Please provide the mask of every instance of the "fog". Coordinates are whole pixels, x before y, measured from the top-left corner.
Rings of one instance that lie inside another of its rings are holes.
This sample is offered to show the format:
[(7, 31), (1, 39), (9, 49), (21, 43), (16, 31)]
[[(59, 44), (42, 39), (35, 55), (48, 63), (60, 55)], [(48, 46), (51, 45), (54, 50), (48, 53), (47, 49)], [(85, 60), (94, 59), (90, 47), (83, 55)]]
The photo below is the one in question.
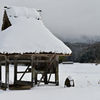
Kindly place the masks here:
[(99, 29), (100, 23), (100, 0), (21, 0), (0, 0), (0, 27), (2, 24), (2, 20), (4, 9), (2, 8), (6, 5), (7, 6), (13, 6), (11, 5), (17, 6), (32, 7), (38, 9), (42, 9), (42, 18), (45, 25), (52, 33), (63, 41), (66, 42), (82, 42), (95, 41), (100, 40), (100, 27)]

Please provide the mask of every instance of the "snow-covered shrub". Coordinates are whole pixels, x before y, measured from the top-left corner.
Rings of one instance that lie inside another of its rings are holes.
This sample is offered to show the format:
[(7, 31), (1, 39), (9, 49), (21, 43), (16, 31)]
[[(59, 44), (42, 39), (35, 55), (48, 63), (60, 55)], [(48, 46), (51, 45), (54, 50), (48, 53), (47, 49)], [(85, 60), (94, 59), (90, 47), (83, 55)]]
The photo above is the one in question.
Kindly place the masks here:
[(71, 76), (68, 76), (65, 81), (64, 86), (65, 87), (74, 87), (74, 81)]
[(100, 84), (100, 80), (99, 79), (98, 84)]

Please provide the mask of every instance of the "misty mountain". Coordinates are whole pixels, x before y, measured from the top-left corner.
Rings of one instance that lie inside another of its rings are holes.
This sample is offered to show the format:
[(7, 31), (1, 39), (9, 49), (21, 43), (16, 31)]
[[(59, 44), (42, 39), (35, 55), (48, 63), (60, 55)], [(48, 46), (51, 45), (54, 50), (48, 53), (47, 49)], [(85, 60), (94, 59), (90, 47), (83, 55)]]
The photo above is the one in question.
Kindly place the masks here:
[[(71, 36), (69, 37), (67, 36), (66, 39), (64, 40), (60, 37), (61, 40), (63, 41), (65, 41), (65, 44), (66, 42), (69, 42), (69, 43), (84, 43), (87, 44), (88, 43), (88, 44), (92, 44), (96, 42), (100, 42), (100, 36), (96, 35), (95, 36), (90, 36), (90, 35), (88, 36), (88, 35), (81, 35), (81, 36)], [(59, 38), (59, 37), (58, 38)]]
[(87, 48), (81, 57), (80, 62), (82, 63), (86, 62), (87, 63), (100, 63), (100, 42), (97, 42), (91, 45), (91, 46)]
[(65, 44), (71, 49), (73, 54), (71, 55), (73, 56), (67, 57), (67, 60), (71, 60), (75, 62), (88, 63), (100, 63), (100, 42), (88, 43), (72, 43), (66, 42)]
[(88, 48), (93, 44), (87, 43), (75, 43), (65, 42), (65, 43), (72, 51), (72, 56), (68, 57), (67, 56), (67, 60), (73, 60), (75, 62), (80, 62), (80, 60), (82, 56), (86, 50)]

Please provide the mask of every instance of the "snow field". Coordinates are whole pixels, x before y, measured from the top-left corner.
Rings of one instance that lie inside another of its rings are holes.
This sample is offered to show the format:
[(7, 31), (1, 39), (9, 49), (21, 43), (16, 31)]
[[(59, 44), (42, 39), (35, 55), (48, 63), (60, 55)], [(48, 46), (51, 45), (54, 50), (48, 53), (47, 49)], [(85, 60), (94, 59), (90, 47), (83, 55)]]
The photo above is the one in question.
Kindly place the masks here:
[[(94, 86), (98, 85), (98, 83), (100, 79), (100, 65), (97, 65), (97, 66), (94, 64), (84, 64), (74, 63), (73, 65), (69, 64), (63, 65), (65, 64), (61, 64), (58, 66), (60, 66), (59, 70), (60, 74), (60, 80), (61, 84), (63, 84), (65, 80), (68, 76), (71, 76), (73, 78), (75, 83), (75, 87), (83, 87)], [(63, 70), (64, 67), (65, 70)]]
[[(45, 85), (41, 84), (39, 87), (37, 86), (33, 88), (30, 90), (17, 90), (9, 91), (11, 90), (4, 91), (0, 90), (0, 99), (3, 100), (35, 100), (100, 100), (100, 84), (98, 84), (98, 82), (100, 79), (100, 65), (90, 64), (83, 64), (76, 63), (72, 64), (59, 64), (59, 71), (60, 85), (58, 86), (53, 85), (49, 84), (50, 85)], [(69, 76), (70, 76), (74, 79), (75, 83), (75, 87), (68, 88), (64, 88), (64, 83), (65, 79)], [(10, 65), (11, 69), (13, 68)], [(23, 69), (22, 67), (20, 70)], [(27, 75), (26, 80), (28, 77)], [(13, 73), (13, 70), (12, 71)], [(53, 77), (52, 78), (53, 80)]]

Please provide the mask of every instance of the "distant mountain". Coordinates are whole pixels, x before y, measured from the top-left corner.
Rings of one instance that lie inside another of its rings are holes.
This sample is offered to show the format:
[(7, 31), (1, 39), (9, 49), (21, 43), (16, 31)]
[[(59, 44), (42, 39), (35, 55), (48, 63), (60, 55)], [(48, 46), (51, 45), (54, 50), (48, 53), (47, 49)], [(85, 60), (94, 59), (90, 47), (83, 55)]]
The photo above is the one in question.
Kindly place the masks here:
[(74, 60), (72, 61), (77, 62), (86, 63), (84, 62), (89, 63), (100, 63), (100, 42), (90, 43), (72, 43), (66, 42), (65, 44), (71, 49), (73, 54), (72, 55), (72, 56), (65, 58), (68, 60)]
[(75, 62), (80, 62), (80, 60), (82, 56), (86, 50), (88, 48), (93, 44), (88, 43), (90, 44), (86, 43), (75, 43), (65, 42), (65, 43), (72, 51), (72, 56), (71, 57), (67, 57), (67, 60), (73, 60)]
[(66, 42), (73, 43), (83, 43), (88, 44), (86, 43), (91, 44), (92, 44), (96, 42), (100, 42), (100, 36), (95, 36), (97, 35), (93, 36), (88, 35), (90, 36), (84, 35), (82, 35), (78, 37), (67, 37), (66, 40), (62, 40), (64, 39), (61, 40)]
[(87, 48), (81, 57), (80, 62), (82, 63), (86, 62), (86, 63), (90, 62), (91, 63), (100, 63), (100, 42), (97, 42), (91, 45), (91, 46)]

